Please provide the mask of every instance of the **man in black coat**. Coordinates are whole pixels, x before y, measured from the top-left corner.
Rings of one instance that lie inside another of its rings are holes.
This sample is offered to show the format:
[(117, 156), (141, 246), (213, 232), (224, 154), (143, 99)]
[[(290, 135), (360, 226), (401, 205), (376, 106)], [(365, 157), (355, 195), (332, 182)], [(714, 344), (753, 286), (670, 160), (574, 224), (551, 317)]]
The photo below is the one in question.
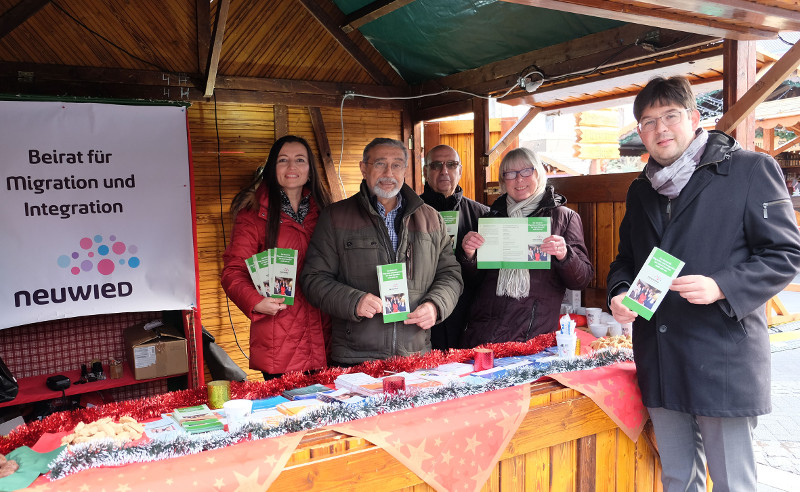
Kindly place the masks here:
[[(640, 136), (650, 156), (643, 172), (634, 180), (628, 191), (625, 215), (620, 225), (619, 252), (608, 273), (609, 306), (617, 322), (633, 322), (633, 347), (639, 385), (655, 430), (662, 466), (662, 481), (665, 491), (705, 490), (706, 464), (716, 491), (754, 491), (758, 487), (751, 434), (759, 416), (770, 412), (770, 352), (765, 303), (795, 278), (800, 260), (800, 238), (782, 172), (772, 157), (742, 149), (732, 137), (717, 131), (707, 132), (699, 127), (700, 116), (688, 81), (683, 77), (652, 79), (635, 98), (634, 111)], [(671, 286), (650, 321), (645, 320), (621, 304), (627, 289), (655, 246), (684, 261), (686, 265)]]
[[(421, 197), (424, 202), (440, 212), (447, 211), (458, 211), (458, 233), (454, 238), (456, 251), (461, 249), (461, 243), (465, 234), (472, 230), (477, 230), (478, 219), (488, 211), (488, 207), (482, 204), (463, 196), (463, 190), (459, 185), (462, 169), (458, 153), (451, 146), (439, 145), (427, 152), (423, 169), (425, 180), (424, 191)], [(466, 324), (467, 317), (475, 288), (465, 282), (464, 290), (454, 310), (448, 318), (433, 327), (431, 333), (431, 343), (433, 349), (445, 350), (459, 347), (459, 339)]]

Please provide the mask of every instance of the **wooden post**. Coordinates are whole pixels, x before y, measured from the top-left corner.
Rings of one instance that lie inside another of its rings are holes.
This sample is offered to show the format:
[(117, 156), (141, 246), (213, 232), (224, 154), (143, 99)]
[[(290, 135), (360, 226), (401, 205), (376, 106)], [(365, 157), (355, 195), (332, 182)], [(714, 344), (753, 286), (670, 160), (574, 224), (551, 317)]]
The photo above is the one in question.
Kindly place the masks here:
[(763, 138), (762, 147), (766, 153), (772, 155), (772, 151), (775, 149), (774, 144), (775, 132), (774, 128), (763, 128)]
[(413, 153), (415, 157), (418, 169), (415, 172), (415, 177), (417, 177), (414, 188), (417, 193), (420, 194), (424, 191), (424, 183), (422, 173), (422, 169), (424, 165), (424, 154), (422, 144), (423, 122), (416, 122), (413, 126)]
[(486, 204), (487, 200), (486, 193), (486, 170), (488, 166), (488, 160), (490, 136), (488, 100), (483, 98), (473, 98), (473, 109), (474, 119), (473, 123), (474, 135), (474, 170), (475, 200), (482, 203)]
[[(726, 39), (723, 43), (723, 113), (727, 113), (730, 108), (742, 97), (755, 82), (756, 74), (756, 41), (741, 41)], [(750, 113), (730, 132), (744, 148), (750, 150), (755, 149), (755, 120), (754, 107)]]
[(283, 104), (274, 104), (274, 126), (275, 140), (280, 138), (289, 134), (288, 123), (288, 107)]
[(411, 114), (411, 108), (408, 104), (401, 114), (402, 130), (402, 140), (408, 150), (409, 156), (409, 161), (404, 182), (409, 185), (418, 194), (422, 192), (421, 166), (419, 154), (420, 145), (418, 141), (421, 136), (415, 135), (416, 131), (416, 126), (412, 123)]
[(309, 107), (309, 112), (312, 126), (319, 151), (321, 156), (323, 168), (331, 196), (333, 201), (338, 201), (346, 198), (338, 173), (336, 171), (331, 152), (329, 141), (322, 116), (320, 108), (316, 107)]

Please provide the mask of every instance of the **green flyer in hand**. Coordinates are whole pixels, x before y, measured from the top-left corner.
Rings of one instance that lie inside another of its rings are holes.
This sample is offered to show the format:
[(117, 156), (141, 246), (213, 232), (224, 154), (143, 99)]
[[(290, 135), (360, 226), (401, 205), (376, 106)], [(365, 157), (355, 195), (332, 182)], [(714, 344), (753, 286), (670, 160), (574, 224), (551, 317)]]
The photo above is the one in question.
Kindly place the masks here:
[(409, 312), (409, 297), (406, 273), (406, 267), (405, 263), (391, 263), (393, 264), (377, 265), (377, 271), (380, 291), (380, 295), (383, 305), (383, 318), (385, 323), (400, 321), (407, 319)]
[(621, 303), (647, 320), (651, 319), (655, 311), (667, 293), (672, 282), (679, 274), (685, 263), (677, 258), (658, 248), (654, 247), (634, 281)]
[(445, 224), (447, 233), (450, 237), (452, 242), (453, 253), (456, 249), (456, 242), (458, 237), (458, 233), (459, 211), (442, 211), (439, 212), (443, 219)]
[(477, 250), (477, 268), (482, 269), (550, 269), (550, 255), (541, 251), (541, 246), (545, 238), (550, 237), (550, 217), (523, 217), (521, 218), (479, 218), (478, 232), (485, 238), (484, 244)]

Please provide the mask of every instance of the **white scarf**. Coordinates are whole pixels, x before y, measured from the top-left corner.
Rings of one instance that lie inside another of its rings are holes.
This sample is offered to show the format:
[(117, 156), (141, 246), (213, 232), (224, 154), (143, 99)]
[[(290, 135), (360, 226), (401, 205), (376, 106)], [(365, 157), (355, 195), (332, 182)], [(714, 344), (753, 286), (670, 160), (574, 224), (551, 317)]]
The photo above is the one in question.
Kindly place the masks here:
[(650, 158), (645, 168), (645, 172), (654, 190), (670, 199), (676, 198), (690, 179), (700, 161), (708, 139), (708, 132), (702, 128), (698, 128), (696, 136), (681, 156), (669, 166), (662, 166)]
[[(530, 279), (529, 270), (525, 269), (499, 269), (496, 291), (496, 296), (503, 296), (503, 295), (517, 299), (521, 299), (529, 296), (530, 286)], [(544, 188), (537, 193), (520, 202), (515, 202), (508, 194), (506, 198), (508, 217), (527, 217), (537, 209), (541, 200), (544, 195)]]

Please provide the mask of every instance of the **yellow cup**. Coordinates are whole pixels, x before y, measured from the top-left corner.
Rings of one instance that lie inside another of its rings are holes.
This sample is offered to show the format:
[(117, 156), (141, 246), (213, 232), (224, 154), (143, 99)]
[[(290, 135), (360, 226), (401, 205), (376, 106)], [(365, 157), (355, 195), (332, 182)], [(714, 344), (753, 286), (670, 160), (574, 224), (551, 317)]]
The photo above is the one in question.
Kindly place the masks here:
[(230, 400), (230, 382), (225, 380), (210, 381), (207, 386), (209, 407), (212, 409), (219, 409), (223, 407), (224, 403)]

